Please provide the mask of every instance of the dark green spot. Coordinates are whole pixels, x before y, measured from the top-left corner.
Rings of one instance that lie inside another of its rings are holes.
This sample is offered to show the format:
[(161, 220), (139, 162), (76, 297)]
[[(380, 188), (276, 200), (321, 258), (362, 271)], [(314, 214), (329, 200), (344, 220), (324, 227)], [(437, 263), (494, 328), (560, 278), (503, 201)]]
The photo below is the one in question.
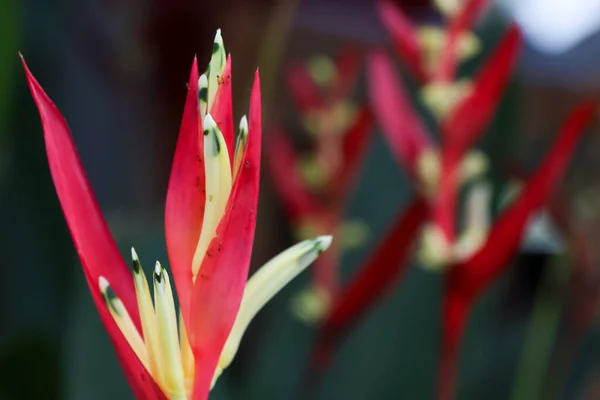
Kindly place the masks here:
[(217, 54), (215, 53), (219, 52), (220, 47), (219, 43), (215, 42), (213, 44), (212, 54)]
[(219, 138), (217, 134), (217, 130), (215, 128), (213, 131), (214, 138), (213, 139), (214, 145), (213, 149), (214, 153), (214, 155), (218, 155), (220, 152), (221, 148)]
[(208, 136), (210, 132), (209, 130), (204, 130), (204, 136)]
[(155, 282), (161, 283), (162, 279), (162, 267), (161, 270), (157, 273), (156, 269), (154, 272), (154, 279), (157, 281)]
[(199, 89), (199, 100), (205, 103), (207, 102), (208, 93), (208, 89), (207, 87), (203, 87)]
[(118, 298), (113, 290), (110, 286), (108, 286), (103, 294), (104, 296), (105, 301), (107, 305), (115, 314), (120, 315), (117, 310), (113, 303), (114, 301), (118, 300)]
[(132, 267), (135, 274), (139, 274), (141, 269), (141, 264), (139, 260), (140, 259), (134, 259), (132, 262)]

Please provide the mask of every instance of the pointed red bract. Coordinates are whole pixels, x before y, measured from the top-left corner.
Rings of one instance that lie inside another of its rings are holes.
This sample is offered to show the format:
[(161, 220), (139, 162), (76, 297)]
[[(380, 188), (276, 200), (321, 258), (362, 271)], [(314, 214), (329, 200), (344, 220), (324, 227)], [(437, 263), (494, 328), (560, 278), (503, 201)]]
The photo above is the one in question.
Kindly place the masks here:
[(219, 85), (210, 113), (217, 124), (223, 135), (227, 146), (230, 161), (233, 162), (234, 156), (234, 151), (235, 133), (234, 133), (232, 93), (231, 55), (228, 55), (227, 61), (223, 73), (218, 79)]
[(311, 77), (308, 72), (306, 67), (302, 65), (295, 65), (287, 70), (285, 76), (288, 88), (295, 106), (301, 114), (309, 111), (321, 108), (324, 104), (323, 96)]
[(457, 106), (449, 118), (444, 121), (441, 128), (444, 144), (442, 155), (441, 175), (443, 179), (434, 206), (434, 220), (449, 242), (453, 242), (455, 234), (455, 224), (456, 204), (459, 186), (457, 170), (464, 155), (482, 134), (493, 116), (500, 101), (504, 90), (509, 81), (518, 53), (520, 45), (520, 33), (514, 25), (507, 33), (493, 54), (485, 63), (475, 78), (471, 94)]
[(121, 333), (109, 312), (99, 289), (99, 276), (106, 278), (114, 291), (121, 300), (139, 331), (140, 323), (132, 277), (116, 246), (98, 206), (81, 164), (68, 127), (63, 117), (35, 79), (22, 59), (29, 87), (40, 114), (50, 169), (59, 200), (82, 265), (92, 296), (134, 393), (138, 398), (159, 399), (164, 397)]
[(450, 275), (452, 279), (461, 281), (460, 289), (465, 290), (469, 288), (468, 296), (475, 296), (487, 287), (514, 255), (518, 248), (523, 231), (530, 215), (544, 204), (557, 186), (567, 167), (576, 146), (585, 129), (591, 121), (595, 113), (595, 104), (589, 102), (581, 105), (571, 113), (563, 125), (553, 146), (532, 178), (526, 185), (516, 201), (506, 209), (495, 223), (484, 246), (469, 259), (465, 262), (452, 268)]
[(342, 198), (348, 195), (349, 186), (355, 179), (360, 167), (360, 165), (368, 149), (368, 143), (372, 135), (373, 129), (373, 116), (371, 110), (365, 106), (361, 106), (357, 112), (356, 118), (353, 124), (348, 131), (344, 134), (342, 148), (344, 160), (343, 165), (338, 176), (333, 183), (336, 188), (337, 196)]
[(424, 150), (431, 147), (431, 139), (422, 124), (417, 113), (411, 106), (402, 84), (395, 74), (392, 62), (382, 50), (370, 55), (368, 62), (368, 82), (370, 99), (373, 111), (393, 154), (398, 162), (405, 166), (413, 174), (415, 170), (415, 164), (420, 153)]
[(379, 16), (391, 37), (396, 51), (398, 55), (415, 79), (421, 82), (426, 82), (428, 73), (424, 69), (421, 60), (421, 50), (416, 29), (406, 15), (395, 4), (388, 0), (377, 1), (377, 11)]
[(444, 122), (441, 128), (443, 137), (447, 142), (447, 146), (452, 147), (452, 151), (456, 153), (456, 157), (460, 158), (465, 151), (472, 146), (481, 135), (492, 118), (502, 97), (504, 91), (510, 79), (520, 48), (520, 33), (517, 27), (513, 25), (505, 35), (493, 53), (481, 68), (474, 79), (471, 94), (457, 106), (449, 117)]
[(266, 144), (268, 156), (267, 161), (269, 171), (274, 183), (276, 191), (283, 202), (286, 212), (295, 222), (299, 222), (304, 217), (317, 214), (323, 211), (318, 201), (304, 184), (302, 177), (298, 170), (298, 161), (293, 148), (286, 134), (278, 129), (270, 132), (268, 140)]
[(199, 238), (203, 222), (205, 202), (205, 177), (203, 157), (203, 147), (202, 124), (199, 113), (198, 82), (198, 71), (196, 57), (194, 59), (190, 75), (188, 91), (169, 182), (165, 213), (165, 231), (168, 254), (184, 321), (189, 325), (189, 301), (192, 291), (192, 262)]
[(196, 363), (193, 399), (200, 400), (207, 398), (212, 380), (220, 355), (237, 315), (247, 280), (255, 229), (258, 198), (260, 166), (261, 133), (262, 132), (260, 82), (257, 70), (250, 100), (249, 132), (247, 147), (226, 208), (225, 214), (217, 229), (216, 236), (211, 242), (194, 285), (191, 315), (191, 328), (188, 332)]
[(349, 283), (336, 298), (331, 310), (323, 323), (316, 347), (313, 354), (317, 368), (323, 368), (329, 361), (335, 344), (347, 330), (351, 324), (355, 323), (376, 301), (387, 293), (389, 289), (395, 285), (407, 264), (413, 242), (416, 238), (418, 230), (426, 218), (427, 206), (425, 201), (420, 198), (413, 201), (411, 205), (401, 213), (391, 229)]

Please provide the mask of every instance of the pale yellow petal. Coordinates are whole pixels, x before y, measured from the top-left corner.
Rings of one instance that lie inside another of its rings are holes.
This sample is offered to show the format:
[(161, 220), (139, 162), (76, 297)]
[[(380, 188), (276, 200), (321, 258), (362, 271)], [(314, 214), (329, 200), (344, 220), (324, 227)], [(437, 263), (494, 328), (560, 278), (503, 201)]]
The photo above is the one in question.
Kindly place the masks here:
[(134, 284), (137, 299), (145, 345), (149, 360), (149, 370), (153, 378), (161, 385), (165, 382), (163, 376), (160, 366), (161, 357), (157, 323), (153, 304), (147, 280), (135, 250), (132, 247), (131, 251), (132, 255)]
[(128, 312), (121, 301), (112, 290), (108, 281), (104, 277), (100, 276), (99, 279), (99, 287), (109, 310), (115, 322), (125, 338), (137, 356), (145, 367), (149, 370), (148, 354), (144, 342), (130, 316)]
[(238, 315), (228, 339), (222, 351), (217, 370), (215, 374), (215, 379), (232, 361), (236, 353), (243, 335), (250, 322), (265, 304), (274, 296), (291, 280), (295, 277), (314, 261), (322, 251), (326, 250), (331, 245), (332, 236), (321, 236), (314, 239), (306, 240), (295, 245), (276, 256), (259, 269), (249, 280), (246, 286)]
[(185, 398), (186, 392), (181, 357), (175, 309), (170, 282), (168, 275), (162, 266), (157, 262), (153, 276), (154, 280), (155, 308), (158, 330), (159, 341), (161, 349), (161, 359), (160, 366), (164, 376), (164, 389), (169, 398)]
[(211, 115), (209, 113), (204, 120), (204, 161), (206, 180), (206, 195), (204, 216), (201, 233), (192, 264), (192, 272), (195, 279), (199, 271), (206, 252), (211, 241), (215, 235), (217, 227), (224, 213), (232, 186), (232, 178), (228, 150), (222, 134)]

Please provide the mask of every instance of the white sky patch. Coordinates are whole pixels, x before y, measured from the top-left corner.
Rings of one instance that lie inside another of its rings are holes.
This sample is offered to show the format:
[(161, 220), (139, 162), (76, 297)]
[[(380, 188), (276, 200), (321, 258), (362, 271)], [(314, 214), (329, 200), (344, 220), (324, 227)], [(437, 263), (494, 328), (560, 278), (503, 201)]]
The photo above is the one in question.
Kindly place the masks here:
[(514, 17), (520, 26), (528, 42), (540, 52), (550, 54), (560, 54), (568, 51), (579, 44), (600, 29), (600, 0), (498, 0), (498, 4)]

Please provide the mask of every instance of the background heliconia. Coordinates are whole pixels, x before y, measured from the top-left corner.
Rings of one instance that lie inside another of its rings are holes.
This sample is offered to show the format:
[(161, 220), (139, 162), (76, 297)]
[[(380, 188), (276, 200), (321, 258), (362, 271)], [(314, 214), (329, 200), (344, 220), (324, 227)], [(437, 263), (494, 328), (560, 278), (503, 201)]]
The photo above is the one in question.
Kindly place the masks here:
[(121, 254), (128, 260), (132, 243), (147, 268), (157, 258), (169, 269), (163, 227), (169, 175), (189, 83), (190, 62), (196, 55), (203, 69), (216, 28), (222, 28), (232, 57), (233, 130), (248, 107), (255, 67), (260, 69), (263, 109), (261, 192), (250, 274), (281, 250), (308, 236), (333, 233), (337, 239), (320, 263), (301, 275), (272, 300), (248, 327), (234, 360), (212, 390), (210, 399), (527, 399), (598, 399), (598, 331), (600, 191), (597, 97), (600, 80), (600, 22), (594, 22), (595, 9), (583, 0), (539, 4), (532, 0), (271, 0), (108, 2), (98, 0), (44, 4), (8, 1), (0, 7), (0, 209), (3, 283), (0, 304), (0, 399), (130, 399), (131, 392), (92, 301), (48, 172), (39, 119), (19, 63), (18, 50), (68, 121), (81, 161)]

